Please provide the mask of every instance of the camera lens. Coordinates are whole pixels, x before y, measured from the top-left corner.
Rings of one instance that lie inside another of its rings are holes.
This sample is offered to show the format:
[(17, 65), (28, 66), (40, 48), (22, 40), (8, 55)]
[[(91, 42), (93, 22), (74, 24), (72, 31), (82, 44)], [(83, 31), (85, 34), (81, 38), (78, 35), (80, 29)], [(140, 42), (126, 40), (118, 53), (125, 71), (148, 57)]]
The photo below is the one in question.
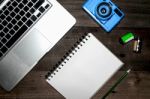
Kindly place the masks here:
[(106, 9), (104, 8), (102, 8), (101, 11), (102, 14), (105, 14), (106, 13)]
[(112, 9), (109, 3), (105, 2), (100, 3), (97, 7), (97, 13), (99, 17), (104, 19), (109, 17), (111, 15), (112, 11)]

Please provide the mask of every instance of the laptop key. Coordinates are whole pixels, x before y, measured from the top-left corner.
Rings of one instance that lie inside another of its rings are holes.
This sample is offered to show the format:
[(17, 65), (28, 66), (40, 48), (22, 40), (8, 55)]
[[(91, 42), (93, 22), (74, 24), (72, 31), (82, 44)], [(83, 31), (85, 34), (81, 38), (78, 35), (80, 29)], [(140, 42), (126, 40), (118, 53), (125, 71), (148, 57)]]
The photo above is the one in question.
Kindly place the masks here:
[(23, 0), (22, 2), (23, 4), (27, 4), (28, 2), (28, 0)]
[(37, 17), (40, 17), (41, 15), (41, 13), (39, 13), (38, 12)]
[(50, 7), (50, 5), (48, 3), (45, 7), (46, 9)]
[(14, 7), (13, 6), (9, 6), (8, 9), (10, 12)]
[(4, 37), (5, 34), (2, 32), (0, 32), (0, 36), (1, 38)]
[(14, 19), (10, 22), (14, 25), (18, 22), (16, 21), (18, 20)]
[(12, 36), (9, 34), (7, 34), (6, 37), (8, 39)]
[(1, 49), (2, 53), (4, 53), (8, 50), (7, 49), (4, 45)]
[(12, 35), (16, 32), (12, 29), (9, 33)]
[(29, 28), (25, 25), (23, 25), (15, 34), (6, 44), (6, 45), (9, 49), (15, 42), (15, 41), (19, 39), (19, 37)]
[(28, 21), (27, 20), (26, 16), (25, 18), (24, 16), (21, 20), (24, 22)]
[(37, 9), (43, 4), (45, 0), (38, 0), (38, 2), (34, 5), (35, 9)]
[(19, 12), (19, 13), (22, 17), (25, 13), (23, 10)]
[(8, 27), (10, 30), (13, 26), (10, 22), (7, 27)]
[(8, 15), (6, 19), (8, 22), (12, 20), (13, 19), (9, 16)]
[(6, 43), (7, 41), (6, 37), (5, 39), (4, 37), (1, 41), (2, 43)]
[(22, 20), (21, 22), (20, 20), (17, 24), (19, 24), (17, 25), (21, 27), (23, 24)]
[(16, 7), (17, 6), (17, 2), (15, 1), (12, 3), (13, 7)]
[(6, 26), (3, 30), (4, 33), (7, 33), (9, 30)]
[(26, 6), (22, 9), (26, 12), (30, 9), (28, 8), (30, 7)]
[(16, 21), (17, 20), (20, 20), (21, 16), (19, 15), (15, 16)]
[(15, 13), (18, 13), (20, 10), (18, 7), (14, 9)]
[(2, 9), (3, 11), (6, 10), (7, 7), (5, 5)]
[(4, 14), (1, 14), (0, 17), (2, 20), (6, 17)]
[(4, 13), (6, 16), (10, 13), (9, 12), (8, 10), (5, 10)]
[(0, 24), (0, 30), (2, 30), (4, 28), (3, 25)]
[(21, 2), (18, 6), (21, 10), (24, 6)]
[(5, 20), (2, 22), (3, 26), (5, 26), (9, 23)]
[(32, 21), (36, 21), (37, 19), (38, 18), (34, 15), (31, 17)]
[(19, 28), (16, 24), (13, 29), (14, 29), (16, 32)]
[(16, 15), (13, 11), (10, 15), (12, 18)]
[(33, 7), (31, 10), (30, 8), (30, 12), (32, 15), (35, 11), (35, 9)]
[(32, 15), (29, 13), (30, 12), (26, 13), (26, 17), (28, 18)]
[(33, 5), (32, 1), (31, 3), (30, 1), (27, 5), (28, 7), (32, 7)]
[(29, 27), (34, 23), (30, 20), (28, 20), (26, 23), (27, 26)]
[(40, 7), (39, 10), (42, 14), (45, 10), (43, 7)]

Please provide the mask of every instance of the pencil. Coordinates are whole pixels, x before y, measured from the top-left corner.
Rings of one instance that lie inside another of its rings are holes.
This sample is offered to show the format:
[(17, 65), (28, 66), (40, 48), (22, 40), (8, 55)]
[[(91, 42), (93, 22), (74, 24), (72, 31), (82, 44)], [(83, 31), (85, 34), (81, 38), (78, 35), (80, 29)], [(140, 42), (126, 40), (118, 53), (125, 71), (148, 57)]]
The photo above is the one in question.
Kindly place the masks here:
[(103, 99), (105, 99), (117, 86), (118, 85), (122, 82), (125, 77), (130, 73), (131, 69), (129, 69), (126, 71), (125, 72), (117, 81), (110, 89), (102, 98)]

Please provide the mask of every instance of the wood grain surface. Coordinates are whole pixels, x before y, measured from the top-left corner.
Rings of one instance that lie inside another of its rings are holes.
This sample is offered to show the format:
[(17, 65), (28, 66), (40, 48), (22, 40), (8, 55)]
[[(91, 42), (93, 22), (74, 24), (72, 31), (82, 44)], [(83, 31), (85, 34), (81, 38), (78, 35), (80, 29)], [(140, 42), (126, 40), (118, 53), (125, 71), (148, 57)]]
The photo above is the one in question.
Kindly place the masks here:
[[(57, 0), (76, 18), (77, 22), (73, 28), (54, 46), (51, 51), (48, 52), (39, 62), (33, 69), (11, 92), (7, 92), (0, 88), (0, 99), (64, 99), (64, 97), (60, 94), (52, 87), (45, 81), (45, 76), (49, 69), (51, 69), (61, 58), (81, 36), (85, 33), (91, 32), (119, 58), (126, 64), (105, 84), (105, 86), (94, 95), (93, 99), (101, 99), (102, 96), (114, 83), (124, 72), (127, 69), (131, 66), (133, 67), (131, 72), (125, 80), (117, 87), (113, 93), (108, 96), (108, 99), (150, 99), (150, 42), (150, 0), (113, 0), (113, 2), (120, 7), (125, 14), (124, 18), (121, 22), (111, 33), (107, 33), (99, 26), (94, 22), (88, 14), (84, 12), (81, 6), (84, 2), (84, 0)], [(118, 41), (121, 36), (127, 32), (132, 32), (136, 35), (142, 38), (143, 40), (142, 52), (139, 54), (133, 53), (133, 42), (129, 43), (123, 46)]]

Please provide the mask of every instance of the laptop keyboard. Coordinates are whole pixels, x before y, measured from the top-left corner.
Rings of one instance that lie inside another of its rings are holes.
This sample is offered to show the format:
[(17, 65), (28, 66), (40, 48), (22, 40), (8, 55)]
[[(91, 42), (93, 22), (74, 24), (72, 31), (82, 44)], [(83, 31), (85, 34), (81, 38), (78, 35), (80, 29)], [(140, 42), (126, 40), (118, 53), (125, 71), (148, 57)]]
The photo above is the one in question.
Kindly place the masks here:
[(0, 11), (0, 58), (2, 58), (14, 44), (17, 40), (21, 38), (21, 36), (31, 28), (42, 16), (47, 10), (51, 8), (52, 4), (51, 4), (46, 0), (10, 0)]

